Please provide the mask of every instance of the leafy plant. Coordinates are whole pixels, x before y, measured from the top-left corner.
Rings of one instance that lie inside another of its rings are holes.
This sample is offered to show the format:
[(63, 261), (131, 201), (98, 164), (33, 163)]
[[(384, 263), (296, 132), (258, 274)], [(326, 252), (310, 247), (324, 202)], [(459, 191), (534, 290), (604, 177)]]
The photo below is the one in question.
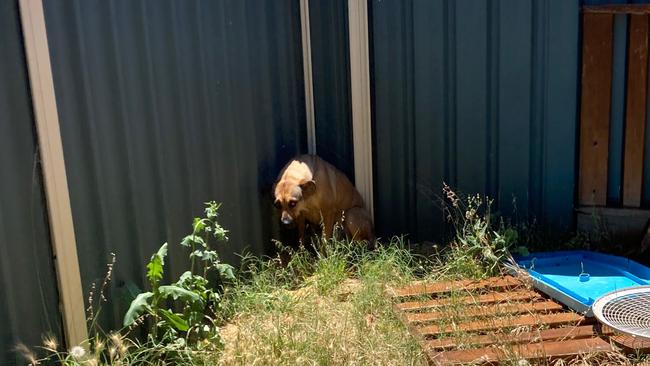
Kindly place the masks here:
[(217, 221), (219, 205), (215, 202), (207, 202), (205, 210), (205, 217), (193, 219), (193, 232), (183, 238), (180, 245), (189, 249), (190, 269), (182, 274), (176, 282), (168, 285), (160, 285), (164, 275), (165, 259), (168, 253), (167, 243), (163, 244), (159, 250), (153, 254), (146, 268), (146, 274), (151, 290), (139, 294), (133, 301), (124, 318), (124, 326), (128, 327), (143, 323), (144, 318), (150, 318), (151, 328), (149, 334), (153, 341), (159, 341), (177, 344), (181, 346), (194, 344), (199, 340), (210, 339), (218, 341), (218, 329), (215, 323), (215, 316), (220, 307), (220, 294), (225, 283), (234, 279), (233, 267), (226, 263), (221, 262), (217, 253), (209, 244), (214, 243), (224, 243), (228, 241), (227, 232)]
[[(163, 244), (146, 265), (146, 277), (151, 289), (136, 296), (124, 318), (124, 329), (106, 332), (96, 323), (103, 303), (107, 301), (104, 292), (110, 282), (115, 262), (115, 255), (107, 266), (107, 273), (101, 285), (95, 283), (91, 286), (87, 310), (88, 322), (91, 333), (90, 337), (79, 344), (66, 349), (50, 336), (45, 337), (42, 345), (33, 350), (22, 344), (16, 345), (16, 351), (22, 354), (30, 365), (47, 364), (58, 364), (68, 366), (95, 365), (185, 365), (208, 364), (219, 353), (222, 343), (215, 317), (221, 310), (221, 294), (224, 284), (234, 279), (233, 269), (230, 265), (220, 262), (217, 252), (209, 246), (213, 243), (225, 243), (228, 239), (226, 230), (217, 222), (219, 205), (214, 202), (207, 202), (205, 210), (205, 217), (193, 219), (192, 233), (184, 238), (181, 244), (190, 249), (191, 269), (182, 274), (177, 281), (170, 284), (163, 284), (165, 263), (168, 253), (168, 243)], [(147, 340), (141, 340), (131, 335), (136, 326), (149, 325)]]

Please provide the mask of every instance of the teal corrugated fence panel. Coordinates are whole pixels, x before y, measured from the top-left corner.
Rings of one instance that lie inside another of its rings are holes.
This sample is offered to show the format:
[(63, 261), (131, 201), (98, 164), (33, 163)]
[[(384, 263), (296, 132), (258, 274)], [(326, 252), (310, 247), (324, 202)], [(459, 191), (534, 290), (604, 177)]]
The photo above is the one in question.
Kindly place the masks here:
[(153, 252), (164, 242), (170, 242), (170, 257), (166, 269), (176, 277), (185, 268), (187, 253), (178, 246), (181, 237), (191, 231), (191, 218), (202, 213), (203, 202), (214, 200), (222, 202), (222, 224), (231, 231), (229, 246), (220, 250), (226, 261), (236, 261), (235, 253), (246, 251), (259, 254), (272, 247), (270, 240), (279, 220), (274, 217), (270, 190), (279, 170), (290, 157), (306, 150), (305, 112), (299, 8), (298, 1), (217, 1), (45, 0), (45, 13), (82, 279), (85, 290), (104, 276), (111, 252), (118, 256), (109, 301), (103, 311), (103, 324), (109, 327), (119, 327), (128, 305), (130, 281), (141, 288), (144, 284), (144, 266)]
[(496, 208), (502, 213), (536, 221), (550, 229), (562, 232), (572, 229), (575, 185), (579, 70), (579, 0), (412, 0), (406, 1), (372, 0), (372, 37), (374, 148), (376, 225), (379, 233), (385, 235), (407, 233), (414, 239), (440, 239), (445, 231), (439, 201), (443, 181), (464, 194), (481, 193), (493, 196)]
[(28, 79), (17, 2), (11, 1), (0, 1), (0, 169), (2, 176), (0, 187), (0, 366), (24, 365), (28, 362), (14, 351), (19, 342), (31, 347), (41, 345), (41, 335), (48, 333), (62, 341), (61, 318), (59, 312), (57, 284), (49, 236), (49, 230), (40, 169), (39, 153), (37, 148)]
[(334, 165), (346, 174), (350, 179), (354, 181), (354, 167), (352, 137), (352, 129), (350, 95), (350, 81), (348, 15), (347, 8), (349, 0), (310, 0), (309, 4), (310, 8), (310, 24), (313, 76), (315, 119), (317, 151), (318, 155)]

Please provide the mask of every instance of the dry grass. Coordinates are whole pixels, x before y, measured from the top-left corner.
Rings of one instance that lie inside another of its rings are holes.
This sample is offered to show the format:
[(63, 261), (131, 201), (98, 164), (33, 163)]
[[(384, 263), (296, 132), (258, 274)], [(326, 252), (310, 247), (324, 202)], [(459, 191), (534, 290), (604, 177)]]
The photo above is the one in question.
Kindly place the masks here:
[[(256, 272), (248, 283), (242, 286), (242, 292), (231, 294), (232, 305), (238, 308), (236, 314), (222, 332), (225, 347), (218, 364), (223, 365), (426, 365), (426, 359), (417, 341), (410, 336), (404, 326), (392, 311), (390, 300), (384, 294), (384, 284), (406, 281), (412, 277), (411, 265), (415, 264), (414, 257), (396, 243), (371, 252), (352, 247), (350, 243), (337, 243), (329, 247), (327, 255), (311, 258), (303, 252), (296, 254), (287, 269), (263, 267)], [(267, 282), (269, 278), (285, 278), (278, 271), (291, 271), (296, 268), (313, 269), (310, 273), (292, 286), (281, 280), (272, 286)], [(257, 292), (261, 289), (271, 292)]]
[[(424, 357), (417, 344), (408, 335), (407, 331), (392, 315), (383, 313), (377, 314), (361, 312), (356, 303), (361, 286), (358, 280), (347, 280), (330, 294), (323, 296), (313, 289), (304, 289), (287, 293), (283, 301), (287, 301), (291, 311), (272, 311), (264, 313), (242, 315), (224, 329), (222, 335), (226, 346), (219, 364), (226, 365), (351, 365), (356, 364), (371, 365), (425, 365)], [(341, 297), (348, 300), (340, 301)]]

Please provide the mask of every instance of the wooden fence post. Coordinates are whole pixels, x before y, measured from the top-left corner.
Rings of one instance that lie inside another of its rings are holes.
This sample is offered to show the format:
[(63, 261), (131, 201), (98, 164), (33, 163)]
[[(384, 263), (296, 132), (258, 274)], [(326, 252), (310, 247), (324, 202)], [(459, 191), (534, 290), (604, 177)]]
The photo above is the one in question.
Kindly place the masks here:
[(369, 43), (368, 0), (348, 0), (349, 32), (350, 62), (351, 97), (353, 129), (353, 142), (355, 177), (355, 184), (364, 199), (367, 208), (374, 220), (373, 171), (372, 137), (369, 57)]
[(66, 173), (52, 73), (43, 5), (42, 0), (20, 0), (20, 13), (31, 91), (32, 100), (41, 161), (42, 165), (51, 237), (53, 247), (65, 335), (68, 346), (76, 345), (87, 339), (87, 331), (82, 288)]

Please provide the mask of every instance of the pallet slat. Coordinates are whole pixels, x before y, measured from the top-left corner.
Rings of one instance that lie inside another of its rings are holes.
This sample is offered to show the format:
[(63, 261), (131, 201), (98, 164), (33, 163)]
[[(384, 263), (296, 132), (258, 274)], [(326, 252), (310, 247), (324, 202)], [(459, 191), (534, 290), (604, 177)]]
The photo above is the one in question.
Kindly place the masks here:
[(537, 315), (524, 315), (505, 318), (498, 317), (493, 319), (463, 322), (456, 325), (431, 325), (416, 328), (419, 333), (424, 336), (451, 333), (456, 331), (471, 332), (488, 331), (509, 328), (544, 325), (545, 326), (557, 326), (567, 324), (581, 324), (589, 320), (578, 314), (570, 312), (564, 313)]
[(579, 197), (580, 205), (590, 205), (605, 206), (607, 197), (607, 185), (609, 142), (609, 123), (611, 104), (613, 14), (585, 13), (583, 20), (583, 52), (580, 133)]
[(538, 359), (536, 360), (551, 358), (551, 359), (568, 357), (583, 353), (609, 351), (613, 350), (612, 346), (604, 340), (599, 338), (589, 338), (585, 339), (579, 339), (519, 345), (515, 345), (509, 348), (502, 349), (493, 347), (459, 351), (430, 352), (430, 357), (433, 362), (438, 365), (454, 365), (472, 363), (486, 363), (502, 361), (510, 359), (514, 357), (518, 359), (524, 358), (530, 360)]
[(463, 280), (447, 282), (440, 282), (436, 283), (424, 282), (401, 288), (391, 290), (393, 296), (398, 297), (403, 297), (423, 295), (432, 295), (457, 291), (470, 291), (484, 289), (496, 289), (516, 287), (522, 285), (520, 281), (511, 276), (506, 276), (501, 278), (493, 278), (485, 280), (476, 281), (470, 280)]
[[(532, 303), (510, 303), (494, 304), (487, 306), (477, 306), (462, 310), (462, 316), (468, 318), (486, 316), (494, 316), (511, 314), (534, 313), (557, 311), (563, 310), (563, 306), (551, 300), (547, 301)], [(448, 318), (454, 315), (455, 311), (453, 309), (449, 310), (441, 310), (424, 313), (407, 314), (406, 319), (408, 322), (417, 323), (432, 321)]]
[(518, 290), (520, 291), (515, 291), (491, 293), (474, 296), (467, 296), (451, 299), (436, 299), (424, 301), (411, 301), (395, 304), (396, 309), (404, 311), (413, 311), (448, 306), (452, 304), (485, 304), (506, 302), (519, 301), (535, 301), (541, 298), (539, 294), (533, 291), (525, 290)]
[(494, 344), (534, 343), (544, 341), (551, 341), (586, 338), (594, 337), (596, 333), (593, 325), (548, 329), (540, 331), (529, 332), (525, 332), (517, 334), (509, 334), (498, 333), (486, 335), (472, 336), (460, 340), (460, 342), (452, 338), (430, 340), (424, 343), (426, 349), (433, 350), (446, 350), (468, 345), (475, 346), (486, 346)]
[(629, 29), (628, 64), (627, 93), (625, 132), (623, 192), (623, 205), (629, 207), (641, 207), (645, 137), (647, 92), (648, 42), (648, 15), (631, 15)]

